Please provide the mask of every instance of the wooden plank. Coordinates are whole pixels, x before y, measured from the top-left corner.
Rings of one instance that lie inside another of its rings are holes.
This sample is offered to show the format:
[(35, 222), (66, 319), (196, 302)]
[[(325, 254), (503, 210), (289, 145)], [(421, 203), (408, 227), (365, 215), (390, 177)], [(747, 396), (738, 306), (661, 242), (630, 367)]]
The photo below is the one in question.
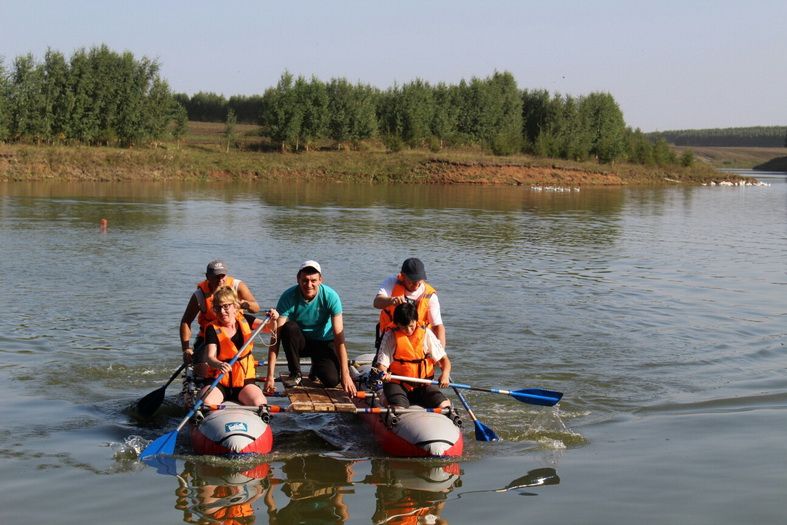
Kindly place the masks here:
[[(301, 413), (308, 412), (355, 412), (355, 406), (352, 401), (342, 389), (336, 388), (325, 388), (317, 381), (311, 381), (304, 377), (299, 386), (284, 389), (290, 401), (291, 405), (290, 411)], [(282, 372), (279, 376), (284, 379), (288, 376)]]

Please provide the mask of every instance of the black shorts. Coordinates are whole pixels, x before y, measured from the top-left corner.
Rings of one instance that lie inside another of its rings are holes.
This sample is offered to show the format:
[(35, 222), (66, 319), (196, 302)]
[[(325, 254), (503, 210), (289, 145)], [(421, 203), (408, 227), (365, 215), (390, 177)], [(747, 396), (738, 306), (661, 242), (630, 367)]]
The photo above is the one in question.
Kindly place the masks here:
[(422, 385), (416, 386), (413, 390), (407, 391), (400, 383), (387, 382), (384, 386), (384, 392), (386, 400), (389, 406), (394, 405), (401, 407), (408, 407), (412, 404), (418, 405), (424, 408), (435, 408), (440, 406), (448, 398), (434, 385)]
[(252, 379), (248, 379), (243, 387), (228, 387), (224, 385), (219, 384), (215, 387), (222, 392), (225, 401), (238, 401), (238, 397), (242, 389), (249, 384), (254, 384), (256, 380)]

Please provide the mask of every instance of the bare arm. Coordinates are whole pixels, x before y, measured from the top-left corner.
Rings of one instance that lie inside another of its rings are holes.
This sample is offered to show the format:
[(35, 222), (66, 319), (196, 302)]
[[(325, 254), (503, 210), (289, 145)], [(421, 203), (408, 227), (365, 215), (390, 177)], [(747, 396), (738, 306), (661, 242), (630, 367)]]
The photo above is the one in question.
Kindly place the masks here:
[(379, 294), (374, 297), (373, 306), (378, 309), (383, 309), (390, 306), (394, 306), (406, 302), (405, 296), (396, 296), (392, 297), (387, 295)]
[(357, 391), (354, 383), (350, 375), (347, 350), (345, 343), (342, 314), (337, 314), (332, 317), (332, 323), (334, 336), (335, 351), (339, 362), (342, 388), (351, 396), (355, 396)]
[(238, 297), (240, 301), (241, 307), (251, 313), (256, 313), (260, 311), (260, 307), (255, 298), (245, 283), (241, 281), (238, 287)]
[(207, 356), (206, 361), (209, 367), (218, 370), (223, 373), (227, 373), (231, 371), (231, 367), (228, 363), (221, 361), (217, 359), (217, 354), (218, 348), (216, 344), (211, 343), (211, 344), (206, 345), (206, 354)]
[(450, 374), (452, 366), (450, 360), (446, 354), (438, 363), (441, 369), (441, 374), (439, 380), (439, 385), (441, 388), (445, 388), (449, 386), (450, 380)]
[(265, 393), (271, 393), (275, 391), (275, 371), (277, 356), (279, 348), (280, 336), (280, 328), (286, 323), (288, 318), (280, 315), (276, 320), (276, 328), (277, 334), (274, 342), (268, 351), (268, 364), (265, 387), (264, 389)]
[(193, 355), (193, 350), (190, 346), (190, 339), (192, 334), (191, 325), (199, 312), (199, 308), (197, 300), (194, 294), (192, 294), (180, 322), (180, 338), (184, 363), (190, 363)]
[(444, 349), (446, 345), (445, 336), (445, 330), (444, 325), (440, 324), (441, 325), (432, 326), (431, 328), (434, 333), (437, 337), (441, 344)]

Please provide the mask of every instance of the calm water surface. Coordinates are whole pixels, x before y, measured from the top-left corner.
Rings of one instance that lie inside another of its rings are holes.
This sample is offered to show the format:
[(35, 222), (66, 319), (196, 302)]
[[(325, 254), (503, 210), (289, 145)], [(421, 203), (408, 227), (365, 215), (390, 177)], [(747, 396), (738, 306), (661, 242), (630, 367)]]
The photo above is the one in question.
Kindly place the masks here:
[[(657, 523), (698, 524), (783, 523), (787, 490), (787, 379), (784, 341), (787, 316), (787, 175), (766, 177), (769, 187), (689, 187), (587, 190), (554, 194), (517, 188), (314, 185), (125, 184), (0, 184), (0, 242), (3, 315), (0, 319), (0, 388), (5, 416), (0, 424), (0, 523), (219, 523), (233, 512), (255, 514), (237, 521), (265, 523)], [(222, 256), (233, 274), (247, 281), (262, 305), (271, 305), (294, 280), (298, 262), (311, 257), (321, 262), (327, 280), (343, 297), (349, 351), (353, 356), (370, 351), (376, 315), (370, 304), (380, 281), (413, 254), (425, 260), (430, 281), (439, 289), (456, 380), (483, 386), (507, 388), (544, 387), (566, 393), (558, 409), (533, 407), (504, 396), (472, 392), (467, 395), (480, 419), (505, 439), (499, 443), (475, 443), (470, 420), (466, 419), (467, 453), (453, 463), (385, 459), (357, 421), (320, 415), (275, 417), (276, 453), (247, 462), (208, 460), (178, 449), (177, 476), (164, 475), (136, 461), (136, 452), (150, 440), (174, 429), (182, 416), (174, 404), (177, 384), (169, 388), (170, 400), (152, 422), (135, 421), (130, 409), (138, 398), (163, 384), (180, 362), (177, 322), (208, 260)], [(98, 232), (101, 217), (109, 219), (109, 232)]]

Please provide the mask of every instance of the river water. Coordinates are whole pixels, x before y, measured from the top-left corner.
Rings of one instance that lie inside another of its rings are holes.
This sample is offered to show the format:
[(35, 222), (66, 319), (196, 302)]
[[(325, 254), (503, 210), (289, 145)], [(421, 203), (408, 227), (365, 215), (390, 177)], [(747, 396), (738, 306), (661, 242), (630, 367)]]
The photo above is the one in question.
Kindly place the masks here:
[[(0, 319), (0, 384), (4, 416), (0, 425), (0, 523), (219, 523), (233, 513), (254, 513), (235, 523), (533, 523), (653, 523), (704, 524), (783, 523), (787, 488), (787, 385), (785, 347), (787, 312), (787, 174), (774, 174), (764, 187), (617, 188), (559, 192), (510, 187), (175, 183), (9, 183), (0, 185), (0, 242), (3, 315)], [(135, 460), (140, 447), (174, 428), (183, 416), (174, 403), (178, 384), (169, 387), (169, 400), (153, 421), (138, 422), (130, 410), (138, 398), (163, 384), (180, 362), (177, 322), (208, 261), (221, 256), (236, 276), (246, 281), (262, 305), (274, 305), (280, 292), (294, 283), (298, 262), (311, 258), (321, 262), (327, 282), (342, 295), (350, 355), (371, 350), (376, 312), (370, 305), (378, 284), (411, 255), (424, 259), (430, 282), (439, 290), (455, 380), (480, 386), (516, 389), (538, 386), (566, 393), (557, 408), (534, 407), (500, 395), (472, 392), (467, 396), (480, 420), (504, 439), (498, 443), (476, 443), (471, 422), (466, 418), (466, 455), (456, 463), (386, 459), (358, 421), (321, 415), (274, 416), (275, 454), (243, 462), (200, 459), (179, 448), (176, 476), (163, 474)], [(108, 219), (108, 231), (99, 232), (99, 219)]]

